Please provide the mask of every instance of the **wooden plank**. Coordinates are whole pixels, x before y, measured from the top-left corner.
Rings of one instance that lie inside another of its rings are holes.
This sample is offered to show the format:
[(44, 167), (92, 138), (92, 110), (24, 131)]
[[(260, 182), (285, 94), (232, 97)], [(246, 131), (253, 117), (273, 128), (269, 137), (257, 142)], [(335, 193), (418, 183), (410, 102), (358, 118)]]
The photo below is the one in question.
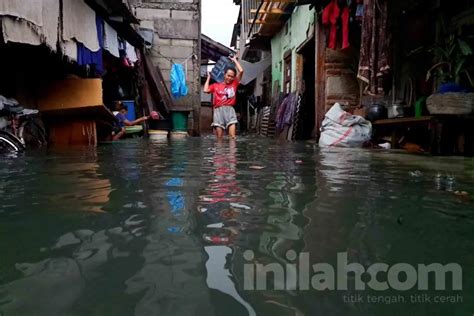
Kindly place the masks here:
[[(256, 21), (255, 19), (255, 24), (259, 24), (272, 25), (282, 25), (282, 23), (280, 22), (272, 22), (264, 20), (258, 19)], [(249, 24), (252, 24), (254, 20), (250, 19), (248, 21)]]
[(325, 112), (326, 95), (325, 90), (326, 92), (325, 58), (326, 60), (326, 37), (324, 29), (318, 24), (320, 23), (315, 23), (315, 32), (316, 36), (315, 45), (315, 56), (316, 60), (315, 75), (316, 76), (315, 85), (316, 100), (315, 107), (315, 119), (316, 121), (315, 130), (315, 134), (317, 139), (320, 135), (320, 130), (326, 111)]
[(103, 107), (102, 83), (102, 79), (67, 79), (52, 82), (42, 88), (38, 100), (38, 109), (42, 112), (92, 107)]
[(303, 72), (303, 63), (304, 59), (302, 55), (300, 54), (296, 54), (296, 90), (298, 94), (301, 94), (302, 92)]
[[(259, 14), (267, 14), (284, 15), (290, 15), (291, 13), (285, 11), (279, 8), (272, 8), (274, 9), (266, 10), (262, 10), (258, 11), (258, 15)], [(254, 14), (256, 14), (257, 13), (257, 9), (251, 9), (251, 13)]]
[(75, 121), (60, 121), (50, 124), (49, 125), (49, 131), (50, 143), (57, 145), (63, 145), (67, 146), (74, 145), (97, 146), (97, 131), (96, 122), (92, 120), (77, 120)]
[(386, 119), (374, 121), (372, 124), (375, 125), (407, 125), (421, 123), (427, 123), (431, 122), (434, 118), (433, 116), (423, 116), (418, 118), (414, 117), (399, 118), (391, 119)]
[(287, 4), (294, 3), (297, 1), (295, 0), (266, 0), (263, 2), (268, 3), (285, 3)]
[(75, 119), (83, 119), (101, 121), (107, 124), (111, 127), (117, 120), (113, 113), (109, 109), (102, 105), (98, 106), (95, 106), (66, 109), (51, 110), (42, 112), (44, 118), (49, 121), (53, 121)]
[(160, 102), (162, 99), (166, 112), (169, 112), (173, 107), (173, 102), (171, 96), (167, 87), (164, 79), (159, 67), (155, 67), (151, 59), (150, 55), (146, 54), (144, 60), (145, 66), (145, 70), (146, 76), (148, 80), (149, 87), (155, 102)]

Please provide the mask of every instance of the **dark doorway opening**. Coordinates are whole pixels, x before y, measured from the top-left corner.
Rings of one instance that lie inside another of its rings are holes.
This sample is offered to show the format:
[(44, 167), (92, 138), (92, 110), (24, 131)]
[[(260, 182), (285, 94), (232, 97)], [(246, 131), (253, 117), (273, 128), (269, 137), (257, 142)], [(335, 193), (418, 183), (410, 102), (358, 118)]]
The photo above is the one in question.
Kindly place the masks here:
[(314, 138), (313, 131), (315, 127), (315, 42), (313, 37), (299, 52), (303, 58), (302, 86), (301, 91), (302, 94), (297, 131), (296, 135), (296, 139), (301, 140), (306, 140)]

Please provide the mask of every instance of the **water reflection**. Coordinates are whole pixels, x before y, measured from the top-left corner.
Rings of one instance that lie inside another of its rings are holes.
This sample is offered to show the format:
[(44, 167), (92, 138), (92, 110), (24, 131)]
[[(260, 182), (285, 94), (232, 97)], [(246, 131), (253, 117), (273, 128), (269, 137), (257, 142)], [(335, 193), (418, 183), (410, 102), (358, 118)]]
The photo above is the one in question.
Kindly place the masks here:
[[(204, 246), (209, 256), (207, 264), (208, 270), (208, 286), (233, 297), (246, 311), (236, 312), (235, 315), (262, 314), (271, 311), (279, 313), (299, 313), (296, 302), (288, 299), (287, 293), (278, 293), (272, 290), (276, 281), (270, 278), (268, 291), (250, 293), (244, 290), (245, 276), (243, 270), (244, 264), (277, 262), (283, 264), (289, 263), (285, 254), (290, 249), (298, 252), (303, 249), (303, 228), (307, 222), (301, 212), (314, 197), (303, 197), (305, 190), (314, 189), (314, 179), (308, 182), (301, 167), (293, 160), (275, 148), (267, 153), (273, 160), (265, 160), (260, 152), (255, 158), (251, 147), (256, 144), (231, 141), (217, 144), (210, 149), (211, 155), (205, 162), (203, 169), (209, 171), (210, 177), (206, 180), (207, 185), (200, 196), (198, 228), (208, 246)], [(247, 262), (242, 253), (251, 248), (256, 253), (252, 262)], [(248, 167), (255, 164), (259, 165), (266, 164), (269, 170), (253, 170)], [(219, 261), (219, 269), (210, 269), (214, 267)], [(249, 300), (253, 302), (251, 306)]]
[(249, 303), (245, 301), (239, 293), (234, 282), (232, 273), (229, 269), (229, 260), (235, 251), (235, 243), (238, 235), (242, 234), (242, 222), (237, 220), (242, 209), (251, 209), (246, 205), (242, 204), (245, 194), (242, 190), (237, 177), (237, 165), (238, 161), (236, 141), (217, 140), (215, 146), (209, 149), (211, 156), (204, 159), (202, 168), (209, 171), (209, 177), (206, 181), (206, 186), (199, 198), (198, 211), (199, 215), (198, 222), (198, 232), (202, 235), (203, 241), (207, 244), (204, 248), (208, 256), (206, 264), (207, 276), (207, 286), (218, 293), (222, 300), (229, 301), (226, 295), (232, 298), (229, 302), (237, 301), (240, 305), (233, 308), (235, 315), (246, 315), (238, 310), (246, 310), (248, 315), (256, 315), (254, 310)]
[[(17, 161), (8, 160), (0, 161), (0, 191), (2, 195), (0, 230), (0, 247), (3, 255), (0, 264), (0, 311), (6, 315), (256, 315), (328, 315), (463, 314), (472, 309), (470, 303), (454, 305), (393, 305), (347, 304), (342, 298), (354, 291), (328, 291), (300, 290), (296, 270), (290, 267), (286, 284), (281, 285), (269, 273), (267, 290), (253, 291), (243, 288), (248, 279), (243, 265), (277, 263), (284, 267), (296, 261), (286, 255), (293, 250), (295, 257), (308, 252), (311, 263), (335, 263), (337, 252), (348, 252), (349, 261), (369, 265), (375, 262), (406, 263), (457, 262), (464, 267), (466, 281), (473, 280), (474, 249), (472, 243), (473, 203), (455, 197), (454, 190), (473, 191), (474, 163), (469, 160), (429, 160), (385, 153), (359, 150), (318, 150), (308, 143), (278, 144), (268, 140), (241, 137), (236, 141), (217, 142), (213, 139), (192, 139), (161, 143), (123, 142), (85, 150), (34, 155)], [(474, 292), (471, 282), (465, 282), (465, 300)], [(244, 257), (245, 250), (253, 250), (253, 257)], [(264, 169), (252, 169), (257, 164)], [(273, 290), (282, 285), (284, 290)]]
[(192, 177), (196, 175), (196, 170), (192, 171), (188, 169), (188, 159), (189, 143), (184, 141), (169, 143), (156, 143), (151, 147), (152, 151), (160, 153), (161, 159), (165, 158), (162, 166), (149, 174), (147, 186), (143, 188), (147, 197), (150, 208), (149, 229), (145, 238), (146, 244), (142, 251), (143, 264), (134, 275), (126, 281), (126, 292), (130, 295), (141, 295), (134, 311), (134, 315), (192, 315), (207, 314), (212, 308), (209, 291), (205, 279), (205, 255), (200, 245), (200, 241), (190, 233), (195, 225), (193, 208), (196, 198), (192, 190), (182, 190), (188, 186), (192, 186), (191, 181), (200, 181)]

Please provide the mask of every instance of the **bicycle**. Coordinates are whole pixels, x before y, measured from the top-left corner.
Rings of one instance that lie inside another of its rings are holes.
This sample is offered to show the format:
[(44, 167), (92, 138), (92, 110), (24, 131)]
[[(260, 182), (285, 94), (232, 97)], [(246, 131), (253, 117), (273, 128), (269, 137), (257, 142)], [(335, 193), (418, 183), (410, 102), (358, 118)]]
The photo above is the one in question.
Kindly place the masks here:
[(28, 147), (41, 147), (47, 145), (47, 137), (44, 125), (39, 115), (39, 111), (37, 110), (26, 109), (19, 105), (17, 101), (13, 99), (7, 99), (0, 95), (0, 150), (19, 152), (24, 151)]

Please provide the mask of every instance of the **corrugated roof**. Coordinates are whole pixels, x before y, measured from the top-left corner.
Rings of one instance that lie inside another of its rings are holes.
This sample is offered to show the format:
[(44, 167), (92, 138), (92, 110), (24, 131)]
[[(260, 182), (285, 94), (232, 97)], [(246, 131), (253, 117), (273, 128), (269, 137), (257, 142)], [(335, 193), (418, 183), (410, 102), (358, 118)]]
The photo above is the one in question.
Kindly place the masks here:
[(206, 59), (216, 61), (222, 56), (227, 56), (231, 54), (235, 54), (235, 51), (228, 47), (218, 42), (213, 40), (209, 37), (201, 33), (201, 59)]

